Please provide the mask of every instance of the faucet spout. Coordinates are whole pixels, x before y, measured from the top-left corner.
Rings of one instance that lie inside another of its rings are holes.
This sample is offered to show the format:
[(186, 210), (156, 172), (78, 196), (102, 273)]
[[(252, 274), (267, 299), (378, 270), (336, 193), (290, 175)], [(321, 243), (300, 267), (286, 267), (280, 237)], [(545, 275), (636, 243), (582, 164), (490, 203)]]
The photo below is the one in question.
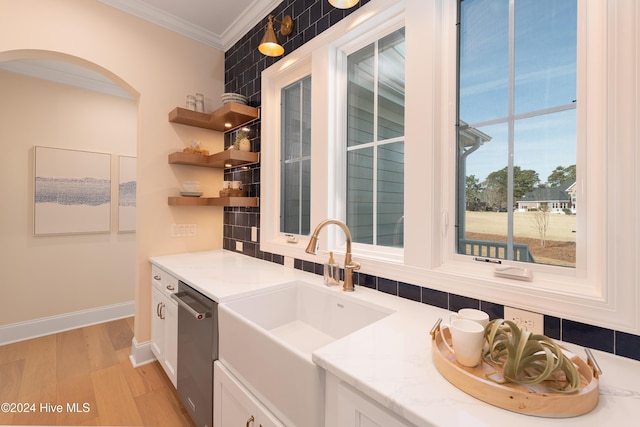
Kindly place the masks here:
[(344, 265), (344, 274), (343, 291), (350, 292), (354, 291), (353, 278), (353, 272), (360, 269), (360, 264), (352, 260), (352, 237), (349, 228), (341, 221), (334, 219), (326, 219), (319, 223), (312, 234), (308, 245), (305, 252), (311, 254), (317, 254), (317, 244), (319, 232), (327, 225), (332, 224), (339, 226), (343, 231), (346, 237), (346, 249)]

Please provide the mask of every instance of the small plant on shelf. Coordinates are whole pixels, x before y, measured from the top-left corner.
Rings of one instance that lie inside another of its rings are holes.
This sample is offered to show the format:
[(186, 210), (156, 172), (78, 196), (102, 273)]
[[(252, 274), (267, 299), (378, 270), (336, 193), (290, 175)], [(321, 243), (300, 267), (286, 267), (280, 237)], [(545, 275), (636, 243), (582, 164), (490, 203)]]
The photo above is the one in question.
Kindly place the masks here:
[(237, 150), (248, 151), (250, 151), (250, 142), (248, 138), (249, 134), (247, 131), (242, 130), (237, 133), (236, 138), (233, 145), (233, 148)]

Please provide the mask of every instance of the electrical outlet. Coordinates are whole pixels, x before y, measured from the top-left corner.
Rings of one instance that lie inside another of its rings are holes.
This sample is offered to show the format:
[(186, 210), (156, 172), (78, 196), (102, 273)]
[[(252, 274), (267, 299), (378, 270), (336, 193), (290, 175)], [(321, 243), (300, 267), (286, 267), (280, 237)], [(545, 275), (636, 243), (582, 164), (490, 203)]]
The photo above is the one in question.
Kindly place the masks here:
[(197, 234), (197, 228), (196, 224), (172, 224), (171, 231), (171, 237), (175, 237), (196, 236)]
[(243, 242), (239, 241), (236, 241), (235, 244), (235, 248), (237, 252), (242, 252), (243, 250)]
[(504, 319), (512, 321), (521, 328), (526, 328), (526, 330), (534, 334), (544, 334), (544, 315), (537, 313), (505, 306), (504, 309)]
[(285, 256), (284, 259), (284, 266), (290, 268), (294, 268), (294, 259), (293, 257)]

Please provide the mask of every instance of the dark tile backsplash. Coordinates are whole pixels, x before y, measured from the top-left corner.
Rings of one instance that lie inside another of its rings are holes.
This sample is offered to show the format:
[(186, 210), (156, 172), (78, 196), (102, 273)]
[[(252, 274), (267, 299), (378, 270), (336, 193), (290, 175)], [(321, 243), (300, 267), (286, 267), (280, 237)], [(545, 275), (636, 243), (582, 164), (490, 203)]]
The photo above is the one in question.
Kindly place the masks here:
[(551, 316), (544, 316), (544, 327), (545, 335), (551, 338), (556, 339), (561, 339), (561, 319)]
[(615, 332), (615, 354), (637, 360), (640, 360), (640, 338), (639, 336), (626, 333), (622, 332)]
[(398, 281), (384, 278), (378, 278), (378, 291), (379, 291), (396, 296), (400, 295), (399, 294), (398, 289)]
[(449, 294), (449, 304), (448, 308), (452, 311), (457, 311), (463, 308), (467, 308), (480, 309), (480, 300), (468, 297), (458, 295), (454, 294)]
[(398, 282), (398, 296), (419, 302), (423, 301), (422, 300), (422, 296), (421, 287), (403, 282)]
[(422, 288), (422, 302), (426, 304), (435, 306), (440, 308), (447, 309), (449, 308), (449, 294), (445, 292), (437, 290), (426, 288)]
[[(250, 106), (261, 107), (261, 72), (281, 58), (266, 57), (258, 52), (257, 47), (263, 35), (267, 20), (266, 15), (263, 21), (252, 29), (225, 53), (225, 92), (241, 93), (249, 98)], [(547, 336), (640, 361), (640, 336), (544, 315), (544, 331)], [(280, 38), (285, 50), (285, 56), (370, 1), (362, 0), (358, 6), (348, 10), (335, 9), (325, 0), (285, 0), (271, 12), (278, 19), (287, 14), (291, 15), (295, 22), (292, 35)], [(503, 305), (431, 289), (414, 284), (399, 282), (391, 278), (378, 277), (359, 272), (354, 280), (357, 286), (365, 286), (379, 291), (453, 311), (466, 307), (479, 308), (489, 313), (491, 318), (501, 318), (505, 314)], [(284, 256), (277, 254), (263, 252), (259, 250), (260, 232), (260, 208), (226, 207), (224, 212), (223, 249), (236, 251), (236, 242), (242, 242), (242, 254), (284, 265)], [(225, 169), (224, 179), (241, 181), (248, 196), (259, 197), (261, 181), (260, 164), (250, 166)], [(249, 124), (252, 151), (261, 152), (260, 119)], [(294, 268), (322, 275), (322, 264), (295, 259)], [(235, 140), (236, 131), (225, 134), (225, 149)], [(251, 241), (251, 227), (258, 227), (258, 242)]]
[(568, 320), (562, 320), (561, 327), (561, 339), (580, 345), (600, 350), (611, 353), (615, 352), (615, 343), (614, 338), (615, 334), (613, 330), (607, 329)]

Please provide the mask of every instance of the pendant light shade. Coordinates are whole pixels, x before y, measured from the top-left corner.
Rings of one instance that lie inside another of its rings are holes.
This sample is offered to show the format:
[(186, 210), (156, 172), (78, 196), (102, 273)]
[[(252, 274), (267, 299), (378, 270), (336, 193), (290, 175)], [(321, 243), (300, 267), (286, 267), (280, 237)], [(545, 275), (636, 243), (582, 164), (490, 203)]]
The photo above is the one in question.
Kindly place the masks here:
[(291, 34), (293, 27), (293, 20), (289, 15), (285, 16), (282, 21), (275, 20), (273, 15), (269, 15), (268, 18), (267, 29), (257, 49), (263, 54), (267, 56), (275, 57), (283, 55), (284, 49), (279, 41), (273, 25), (273, 20), (280, 24), (280, 33), (283, 37)]
[(333, 6), (340, 9), (347, 9), (352, 7), (359, 3), (360, 0), (329, 0), (329, 3)]

